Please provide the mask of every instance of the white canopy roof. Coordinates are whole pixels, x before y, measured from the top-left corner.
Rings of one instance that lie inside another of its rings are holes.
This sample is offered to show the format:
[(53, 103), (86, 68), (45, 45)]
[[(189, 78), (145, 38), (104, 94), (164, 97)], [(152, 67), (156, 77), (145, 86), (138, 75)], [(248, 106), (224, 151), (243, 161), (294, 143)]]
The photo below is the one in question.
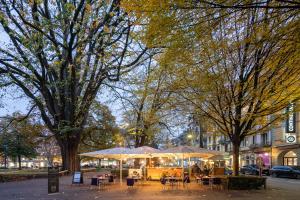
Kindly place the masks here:
[(98, 158), (110, 158), (119, 159), (124, 158), (124, 155), (129, 153), (130, 151), (130, 149), (129, 148), (119, 147), (115, 147), (117, 148), (113, 148), (101, 150), (86, 153), (78, 154), (81, 156), (93, 157)]
[(84, 153), (80, 154), (80, 156), (85, 156), (99, 158), (111, 158), (115, 159), (136, 158), (142, 158), (161, 157), (165, 156), (170, 157), (175, 156), (194, 157), (209, 158), (218, 155), (222, 155), (222, 153), (218, 151), (210, 150), (202, 148), (189, 146), (182, 146), (174, 147), (164, 150), (159, 150), (151, 147), (145, 146), (140, 147), (131, 149), (129, 148), (119, 147), (101, 150), (92, 152)]
[(193, 157), (209, 158), (216, 155), (222, 155), (222, 152), (217, 151), (213, 150), (210, 150), (202, 148), (190, 146), (176, 146), (178, 147), (174, 147), (164, 150), (163, 150), (159, 153), (160, 155), (165, 154), (173, 155), (178, 156)]
[(161, 151), (160, 150), (150, 147), (146, 146), (142, 146), (142, 147), (135, 148), (133, 149), (121, 147), (112, 148), (108, 149), (100, 150), (92, 152), (84, 153), (80, 154), (80, 156), (84, 156), (100, 158), (111, 158), (115, 159), (132, 158), (147, 158), (152, 157), (153, 152), (154, 153), (158, 153)]

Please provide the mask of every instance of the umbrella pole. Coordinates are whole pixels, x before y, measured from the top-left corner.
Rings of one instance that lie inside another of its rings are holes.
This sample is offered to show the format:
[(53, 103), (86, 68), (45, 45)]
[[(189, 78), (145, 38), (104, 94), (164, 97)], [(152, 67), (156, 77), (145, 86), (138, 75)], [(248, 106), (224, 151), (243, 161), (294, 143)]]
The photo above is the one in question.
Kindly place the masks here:
[(120, 163), (120, 183), (122, 186), (122, 158), (121, 156)]
[(182, 154), (182, 160), (181, 164), (182, 168), (182, 181), (184, 178), (184, 154)]
[(189, 169), (188, 174), (189, 172), (189, 178), (191, 175), (191, 164), (190, 155), (189, 157)]
[(147, 158), (145, 158), (144, 162), (145, 160), (144, 169), (144, 180), (146, 180), (146, 170), (147, 162)]

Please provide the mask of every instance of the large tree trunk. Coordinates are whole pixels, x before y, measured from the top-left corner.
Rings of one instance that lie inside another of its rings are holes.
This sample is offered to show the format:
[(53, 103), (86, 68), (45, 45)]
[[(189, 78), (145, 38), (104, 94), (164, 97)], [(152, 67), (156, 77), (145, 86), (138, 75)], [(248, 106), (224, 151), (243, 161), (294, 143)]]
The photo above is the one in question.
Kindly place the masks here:
[(63, 170), (69, 170), (69, 172), (71, 172), (78, 171), (80, 168), (80, 160), (78, 154), (78, 148), (79, 142), (70, 140), (68, 141), (64, 140), (60, 145), (61, 149), (61, 153), (62, 159)]
[(233, 145), (233, 174), (234, 176), (238, 176), (239, 174), (239, 153), (240, 143), (232, 143)]

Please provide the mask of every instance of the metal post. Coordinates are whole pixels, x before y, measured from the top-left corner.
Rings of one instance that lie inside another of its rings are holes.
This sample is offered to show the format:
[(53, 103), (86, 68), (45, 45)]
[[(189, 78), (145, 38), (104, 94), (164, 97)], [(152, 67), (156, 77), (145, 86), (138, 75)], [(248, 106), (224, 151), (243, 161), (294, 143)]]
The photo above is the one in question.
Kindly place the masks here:
[(122, 158), (121, 156), (120, 163), (120, 183), (122, 186)]
[[(181, 164), (182, 168), (182, 178), (185, 178), (184, 177), (184, 162), (183, 164), (184, 160), (184, 154), (182, 154), (182, 160)], [(183, 180), (184, 179), (182, 179), (182, 180)]]
[(189, 169), (188, 174), (189, 172), (189, 178), (191, 175), (191, 168), (190, 155), (189, 157)]
[(144, 162), (145, 160), (144, 167), (144, 180), (146, 180), (147, 179), (146, 172), (147, 174), (146, 169), (147, 163), (147, 159), (145, 158)]

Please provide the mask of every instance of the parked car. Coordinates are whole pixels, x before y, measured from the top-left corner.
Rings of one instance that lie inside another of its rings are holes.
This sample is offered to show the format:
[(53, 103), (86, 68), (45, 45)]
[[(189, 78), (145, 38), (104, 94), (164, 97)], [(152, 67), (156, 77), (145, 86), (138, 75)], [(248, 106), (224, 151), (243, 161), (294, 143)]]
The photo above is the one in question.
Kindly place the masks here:
[(300, 166), (274, 166), (270, 171), (271, 176), (274, 177), (281, 177), (296, 178), (300, 179)]
[[(255, 175), (259, 175), (259, 167), (257, 165), (253, 164), (252, 165), (248, 165), (244, 166), (240, 169), (241, 174)], [(265, 168), (262, 169), (262, 174), (265, 175), (269, 175), (270, 173), (269, 169)]]
[(246, 165), (246, 166), (241, 167), (240, 172), (241, 174), (254, 175), (259, 175), (259, 170), (255, 168), (250, 165)]
[[(270, 169), (268, 168), (263, 167), (262, 170), (262, 174), (265, 175), (269, 176), (270, 174)], [(258, 165), (254, 164), (251, 164), (253, 165), (249, 165), (255, 168), (259, 171), (259, 169)]]

